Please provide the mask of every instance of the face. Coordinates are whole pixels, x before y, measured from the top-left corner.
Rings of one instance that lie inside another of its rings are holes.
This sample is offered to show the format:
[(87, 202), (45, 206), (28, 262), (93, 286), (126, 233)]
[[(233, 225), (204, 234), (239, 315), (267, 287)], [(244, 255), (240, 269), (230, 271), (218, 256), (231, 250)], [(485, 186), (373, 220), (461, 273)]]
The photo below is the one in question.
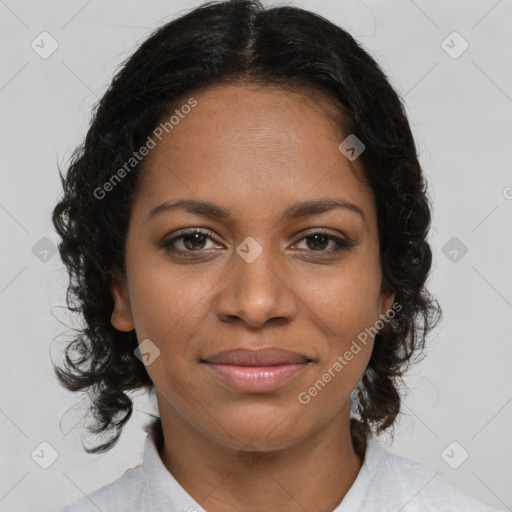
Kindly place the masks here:
[[(360, 160), (349, 161), (337, 147), (343, 139), (329, 114), (333, 108), (326, 98), (266, 87), (217, 85), (194, 96), (198, 104), (156, 144), (147, 156), (132, 209), (126, 246), (126, 279), (115, 277), (112, 288), (115, 305), (111, 323), (122, 332), (135, 329), (142, 352), (149, 353), (146, 369), (157, 389), (160, 413), (234, 449), (250, 443), (265, 451), (285, 447), (307, 438), (342, 413), (348, 421), (350, 395), (365, 371), (373, 346), (373, 334), (355, 349), (353, 344), (390, 309), (394, 297), (382, 292), (376, 210), (372, 189), (360, 179), (363, 172)], [(216, 208), (197, 205), (169, 206), (181, 200), (212, 203)], [(286, 350), (290, 353), (258, 352), (269, 348)], [(236, 349), (248, 349), (223, 356), (218, 353)]]

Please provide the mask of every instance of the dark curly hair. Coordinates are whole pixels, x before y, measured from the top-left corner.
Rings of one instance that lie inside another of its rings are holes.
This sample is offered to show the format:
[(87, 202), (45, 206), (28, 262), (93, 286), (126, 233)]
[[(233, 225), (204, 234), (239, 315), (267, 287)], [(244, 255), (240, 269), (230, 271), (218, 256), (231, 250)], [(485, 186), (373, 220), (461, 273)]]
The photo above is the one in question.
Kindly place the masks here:
[[(67, 390), (87, 392), (95, 422), (87, 427), (90, 434), (110, 434), (108, 441), (93, 448), (84, 448), (89, 453), (103, 453), (114, 446), (133, 411), (133, 402), (127, 392), (135, 390), (155, 391), (144, 364), (133, 354), (138, 345), (135, 332), (120, 332), (110, 323), (114, 304), (110, 290), (113, 270), (125, 274), (125, 244), (131, 207), (144, 159), (109, 191), (108, 199), (99, 199), (97, 191), (133, 156), (164, 117), (192, 94), (219, 83), (252, 84), (281, 87), (294, 91), (319, 91), (338, 107), (341, 129), (358, 137), (366, 147), (360, 158), (376, 200), (383, 287), (394, 292), (401, 309), (377, 335), (369, 363), (354, 393), (353, 409), (360, 417), (350, 419), (353, 439), (361, 442), (372, 429), (378, 434), (392, 426), (400, 410), (401, 398), (397, 384), (415, 356), (422, 353), (427, 335), (441, 317), (441, 308), (425, 287), (433, 256), (427, 240), (431, 217), (426, 185), (403, 103), (374, 59), (346, 31), (313, 12), (287, 6), (266, 8), (257, 0), (209, 1), (157, 29), (122, 66), (94, 110), (91, 124), (83, 143), (73, 152), (65, 178), (59, 169), (64, 194), (53, 210), (52, 221), (60, 237), (59, 254), (69, 273), (66, 301), (68, 310), (83, 316), (84, 322), (67, 345), (61, 368), (52, 363), (58, 380)], [(144, 428), (162, 437), (161, 424), (158, 417)]]

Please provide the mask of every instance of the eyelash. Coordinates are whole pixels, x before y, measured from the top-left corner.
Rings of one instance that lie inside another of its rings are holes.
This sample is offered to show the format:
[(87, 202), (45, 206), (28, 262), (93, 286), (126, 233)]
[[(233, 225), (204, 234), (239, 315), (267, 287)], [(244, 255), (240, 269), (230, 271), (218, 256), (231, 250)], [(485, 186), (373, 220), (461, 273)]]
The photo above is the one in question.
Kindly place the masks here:
[[(337, 246), (335, 249), (327, 250), (316, 250), (310, 249), (309, 252), (324, 255), (333, 255), (345, 250), (351, 249), (354, 245), (341, 238), (322, 230), (318, 230), (306, 233), (303, 237), (299, 239), (296, 243), (300, 242), (315, 235), (321, 235), (326, 237), (330, 240), (335, 242)], [(163, 241), (161, 247), (171, 253), (178, 253), (185, 257), (191, 257), (195, 254), (199, 254), (205, 249), (193, 250), (186, 250), (176, 249), (173, 245), (176, 241), (195, 234), (200, 234), (214, 242), (216, 241), (206, 232), (197, 228), (186, 232), (181, 233), (180, 235)]]

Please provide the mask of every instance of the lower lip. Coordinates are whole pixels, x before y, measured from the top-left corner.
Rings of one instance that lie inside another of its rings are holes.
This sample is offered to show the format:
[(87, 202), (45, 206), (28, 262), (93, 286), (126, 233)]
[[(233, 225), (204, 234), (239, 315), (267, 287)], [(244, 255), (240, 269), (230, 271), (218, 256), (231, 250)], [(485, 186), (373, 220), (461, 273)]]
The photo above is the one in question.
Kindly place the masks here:
[(217, 375), (234, 388), (246, 392), (265, 392), (275, 389), (297, 375), (307, 367), (309, 363), (275, 365), (269, 366), (239, 366), (228, 364), (223, 364), (207, 363), (207, 366)]

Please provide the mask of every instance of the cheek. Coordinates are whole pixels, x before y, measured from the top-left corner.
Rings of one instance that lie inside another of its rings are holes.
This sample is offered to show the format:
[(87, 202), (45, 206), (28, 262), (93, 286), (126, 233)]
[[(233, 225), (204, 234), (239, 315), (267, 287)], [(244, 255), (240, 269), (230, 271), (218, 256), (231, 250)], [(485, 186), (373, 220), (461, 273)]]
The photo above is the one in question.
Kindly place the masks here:
[(171, 272), (169, 266), (156, 266), (152, 268), (148, 265), (143, 272), (133, 271), (130, 286), (135, 327), (139, 344), (148, 338), (155, 347), (154, 351), (159, 355), (145, 369), (164, 399), (178, 408), (186, 407), (197, 393), (194, 382), (197, 370), (195, 343), (204, 321), (208, 306), (208, 291), (213, 285), (207, 286), (204, 273), (190, 271), (182, 267)]
[(324, 269), (316, 272), (314, 276), (304, 273), (301, 277), (301, 296), (314, 316), (328, 328), (326, 333), (331, 340), (333, 336), (339, 340), (346, 340), (348, 336), (355, 336), (378, 320), (380, 308), (380, 288), (382, 279), (379, 262), (373, 254), (358, 254), (353, 257), (345, 259), (339, 266)]
[(142, 273), (134, 269), (130, 285), (132, 301), (132, 310), (134, 314), (136, 325), (143, 331), (147, 329), (158, 332), (162, 335), (169, 331), (180, 328), (187, 323), (195, 323), (202, 314), (202, 310), (208, 297), (208, 290), (212, 288), (213, 284), (208, 284), (205, 273), (200, 271), (198, 267), (188, 269), (184, 266), (171, 266), (168, 262), (167, 265), (147, 265)]

